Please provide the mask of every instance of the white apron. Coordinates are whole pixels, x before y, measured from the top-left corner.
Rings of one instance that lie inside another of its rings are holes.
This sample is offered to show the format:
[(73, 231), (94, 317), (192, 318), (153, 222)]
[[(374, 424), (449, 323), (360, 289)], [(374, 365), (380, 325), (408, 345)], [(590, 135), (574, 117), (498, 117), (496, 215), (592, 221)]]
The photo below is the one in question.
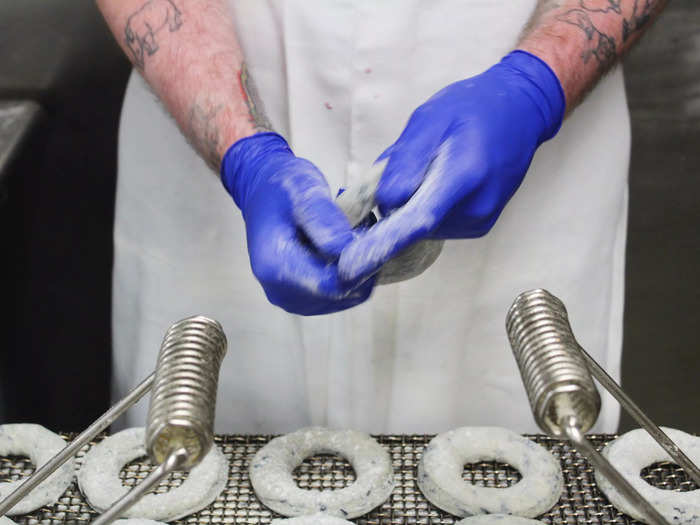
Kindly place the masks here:
[[(314, 424), (376, 432), (438, 432), (464, 425), (501, 425), (524, 433), (537, 431), (504, 328), (506, 310), (520, 291), (544, 286), (566, 303), (577, 339), (615, 378), (619, 378), (630, 134), (622, 74), (619, 69), (606, 77), (563, 127), (557, 137), (539, 148), (527, 177), (490, 234), (480, 239), (448, 242), (437, 263), (416, 280), (377, 288), (368, 302), (347, 312), (312, 318), (290, 315), (268, 303), (250, 269), (241, 214), (218, 180), (197, 157), (137, 74), (131, 76), (122, 113), (115, 233), (114, 296), (114, 398), (121, 397), (153, 369), (162, 337), (171, 323), (189, 315), (204, 314), (220, 320), (229, 338), (229, 351), (221, 371), (216, 431), (230, 433), (279, 433)], [(513, 48), (536, 0), (382, 0), (231, 0), (246, 59), (274, 127), (288, 139), (296, 154), (312, 160), (327, 177), (332, 190), (349, 185), (399, 135), (413, 109), (448, 83), (482, 72)], [(596, 430), (615, 431), (618, 419), (618, 406), (606, 396)], [(144, 425), (147, 402), (129, 411), (125, 425)]]

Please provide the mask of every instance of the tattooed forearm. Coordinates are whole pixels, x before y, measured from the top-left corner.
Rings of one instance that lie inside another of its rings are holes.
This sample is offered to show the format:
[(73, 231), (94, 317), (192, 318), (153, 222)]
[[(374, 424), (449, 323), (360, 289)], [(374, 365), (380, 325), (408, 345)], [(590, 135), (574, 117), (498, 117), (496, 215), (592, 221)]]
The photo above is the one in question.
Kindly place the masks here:
[[(222, 138), (221, 130), (226, 128), (231, 112), (225, 107), (223, 103), (215, 104), (211, 102), (211, 97), (207, 97), (207, 103), (194, 102), (190, 110), (187, 122), (186, 135), (191, 143), (210, 168), (218, 172), (223, 153), (231, 143)], [(244, 61), (238, 74), (239, 93), (236, 93), (245, 104), (247, 109), (245, 117), (251, 129), (249, 133), (246, 134), (272, 130), (272, 126), (265, 113), (256, 87), (247, 69)]]
[[(213, 100), (220, 100), (215, 94), (200, 95), (190, 108), (184, 131), (190, 143), (205, 161), (209, 167), (218, 172), (223, 153), (231, 144), (225, 132), (231, 120), (231, 110), (222, 103), (214, 103)], [(254, 133), (272, 130), (272, 126), (265, 113), (256, 87), (247, 69), (244, 61), (238, 74), (238, 93), (235, 93), (245, 105), (241, 104), (243, 108), (243, 116), (250, 129), (245, 135)]]
[(518, 48), (528, 51), (540, 57), (552, 68), (559, 79), (564, 90), (567, 102), (567, 112), (571, 111), (606, 72), (617, 63), (632, 46), (642, 33), (661, 12), (669, 0), (562, 0), (555, 2), (548, 0), (540, 0), (535, 11), (520, 40)]
[(640, 7), (640, 0), (634, 0), (633, 10), (631, 15), (623, 20), (623, 42), (626, 42), (632, 34), (644, 28), (651, 20), (655, 11), (659, 8), (660, 0), (643, 0), (644, 5)]
[(221, 159), (220, 152), (220, 131), (217, 123), (215, 119), (221, 110), (223, 105), (218, 105), (214, 106), (210, 105), (205, 106), (195, 102), (190, 111), (188, 121), (188, 129), (186, 134), (192, 145), (213, 171), (218, 172)]
[(587, 13), (581, 9), (574, 9), (557, 16), (557, 20), (573, 25), (582, 30), (590, 44), (581, 51), (581, 57), (584, 63), (588, 63), (591, 57), (595, 57), (599, 71), (603, 73), (609, 69), (615, 62), (617, 57), (616, 50), (616, 43), (613, 37), (598, 30)]
[(125, 53), (129, 56), (195, 150), (214, 171), (218, 172), (221, 159), (232, 144), (259, 131), (269, 130), (271, 126), (262, 108), (258, 94), (245, 66), (243, 52), (237, 37), (237, 30), (230, 7), (230, 0), (96, 0), (97, 5)]
[[(616, 38), (598, 29), (590, 16), (594, 14), (601, 14), (614, 13), (621, 22), (622, 31), (620, 44), (624, 44), (632, 34), (645, 28), (652, 19), (655, 11), (659, 10), (662, 0), (628, 0), (627, 5), (632, 4), (631, 11), (626, 17), (623, 11), (623, 0), (607, 0), (603, 3), (599, 0), (579, 0), (579, 8), (570, 10), (557, 16), (557, 20), (579, 27), (591, 43), (591, 47), (582, 51), (581, 56), (585, 64), (591, 56), (595, 56), (600, 71), (604, 72), (611, 67), (624, 50), (617, 48)], [(615, 24), (609, 33), (615, 33)]]
[(579, 0), (581, 8), (591, 13), (605, 13), (612, 12), (622, 16), (622, 43), (626, 42), (634, 32), (642, 30), (653, 18), (654, 14), (659, 8), (662, 2), (659, 0), (633, 0), (631, 12), (628, 16), (623, 16), (622, 5), (622, 0), (607, 0), (607, 6), (601, 6), (595, 5), (594, 0)]
[(585, 10), (591, 12), (605, 13), (612, 12), (619, 14), (623, 13), (622, 12), (621, 7), (621, 0), (607, 0), (607, 2), (601, 6), (597, 5), (590, 0), (580, 0), (580, 7)]
[(159, 50), (158, 33), (167, 28), (171, 33), (177, 31), (182, 25), (182, 13), (172, 0), (148, 0), (135, 12), (128, 17), (124, 31), (125, 35), (126, 45), (132, 54), (135, 65), (142, 69), (145, 67), (145, 57), (154, 55)]
[(251, 123), (257, 132), (268, 131), (272, 130), (272, 126), (265, 113), (263, 105), (256, 86), (252, 78), (249, 74), (245, 61), (241, 67), (238, 77), (239, 81), (239, 86), (241, 95), (245, 101), (249, 111)]

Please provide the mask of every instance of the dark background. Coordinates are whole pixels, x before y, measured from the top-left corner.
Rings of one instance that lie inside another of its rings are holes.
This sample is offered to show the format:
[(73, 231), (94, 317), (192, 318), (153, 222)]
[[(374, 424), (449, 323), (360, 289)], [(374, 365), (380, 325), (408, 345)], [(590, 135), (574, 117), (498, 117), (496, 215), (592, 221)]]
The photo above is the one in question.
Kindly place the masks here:
[[(31, 99), (42, 105), (44, 115), (9, 170), (6, 205), (0, 204), (0, 232), (1, 236), (0, 283), (4, 298), (0, 342), (0, 409), (0, 421), (34, 421), (56, 430), (81, 430), (109, 405), (111, 255), (118, 119), (129, 68), (92, 1), (0, 0), (0, 100)], [(700, 202), (700, 3), (692, 0), (675, 0), (625, 63), (633, 130), (622, 387), (659, 423), (700, 434), (700, 397), (696, 388), (700, 367), (697, 320), (700, 309)], [(621, 430), (635, 426), (623, 416)]]

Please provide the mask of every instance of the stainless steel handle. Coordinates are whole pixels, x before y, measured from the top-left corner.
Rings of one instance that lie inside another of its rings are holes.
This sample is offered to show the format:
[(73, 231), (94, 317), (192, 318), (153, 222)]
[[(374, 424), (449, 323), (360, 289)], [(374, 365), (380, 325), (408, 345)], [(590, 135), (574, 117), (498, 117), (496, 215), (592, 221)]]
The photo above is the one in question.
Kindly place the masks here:
[(213, 444), (215, 407), (220, 365), (226, 353), (227, 345), (226, 337), (219, 323), (202, 315), (185, 319), (173, 325), (165, 335), (158, 357), (146, 429), (146, 447), (152, 462), (159, 465), (147, 478), (117, 501), (95, 521), (93, 525), (106, 525), (118, 518), (174, 470), (188, 470), (200, 462), (208, 452)]
[(565, 306), (560, 300), (545, 290), (537, 289), (522, 293), (515, 300), (506, 317), (506, 329), (536, 421), (543, 431), (555, 437), (565, 437), (631, 502), (640, 508), (652, 523), (668, 525), (667, 520), (652, 507), (639, 493), (588, 441), (584, 434), (596, 422), (600, 409), (600, 397), (591, 376), (591, 371), (596, 378), (680, 465), (684, 467), (695, 481), (698, 469), (660, 428), (653, 423), (631, 400), (614, 381), (577, 342), (572, 332)]
[(219, 370), (227, 349), (227, 339), (219, 322), (200, 316), (196, 316), (175, 323), (166, 334), (161, 347), (156, 368), (156, 375), (148, 413), (146, 437), (146, 446), (152, 461), (157, 464), (161, 463), (175, 450), (183, 448), (187, 451), (188, 460), (183, 467), (188, 468), (198, 463), (206, 454), (213, 443), (214, 431), (214, 421)]
[(577, 425), (585, 432), (591, 428), (597, 419), (600, 409), (600, 397), (573, 335), (563, 303), (545, 290), (533, 290), (519, 295), (509, 310), (506, 319), (506, 328), (511, 346), (523, 380), (533, 413), (538, 424), (548, 435), (564, 437), (564, 420), (574, 416), (577, 420)]

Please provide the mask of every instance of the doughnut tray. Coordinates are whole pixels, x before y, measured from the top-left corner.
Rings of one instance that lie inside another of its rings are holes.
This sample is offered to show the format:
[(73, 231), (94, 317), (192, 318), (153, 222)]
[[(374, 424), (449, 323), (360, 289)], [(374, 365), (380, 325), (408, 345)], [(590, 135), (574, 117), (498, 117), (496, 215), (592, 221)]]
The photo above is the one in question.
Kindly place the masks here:
[[(382, 435), (376, 439), (391, 452), (396, 480), (396, 486), (389, 500), (368, 514), (351, 521), (364, 525), (387, 525), (400, 524), (451, 525), (460, 519), (436, 508), (423, 497), (416, 485), (416, 470), (422, 451), (433, 436), (417, 435)], [(230, 461), (229, 481), (225, 490), (209, 508), (172, 523), (185, 524), (208, 524), (221, 523), (263, 525), (280, 516), (264, 507), (256, 498), (247, 476), (247, 467), (255, 452), (270, 440), (273, 436), (231, 436), (217, 436), (216, 443)], [(564, 475), (565, 489), (558, 503), (539, 519), (548, 524), (573, 524), (638, 523), (617, 511), (597, 489), (591, 467), (569, 444), (540, 435), (527, 435), (548, 449), (560, 460)], [(318, 455), (307, 459), (293, 473), (301, 488), (339, 489), (354, 481), (354, 471), (345, 460), (339, 457)], [(86, 503), (74, 481), (57, 504), (39, 509), (32, 514), (12, 517), (19, 524), (87, 524), (97, 515)], [(517, 482), (520, 477), (517, 471), (506, 465), (490, 462), (465, 465), (464, 480), (480, 485), (505, 487)], [(697, 488), (679, 467), (668, 463), (660, 463), (646, 468), (642, 474), (652, 485), (670, 490), (685, 491)], [(31, 473), (32, 467), (26, 458), (0, 457), (0, 481), (14, 480)], [(122, 471), (124, 485), (137, 484), (152, 468), (144, 458), (128, 464)], [(159, 485), (157, 492), (164, 492), (182, 482), (184, 474), (176, 473)], [(589, 435), (590, 440), (600, 448), (616, 436), (610, 435)], [(86, 447), (77, 458), (78, 466), (82, 461)]]

